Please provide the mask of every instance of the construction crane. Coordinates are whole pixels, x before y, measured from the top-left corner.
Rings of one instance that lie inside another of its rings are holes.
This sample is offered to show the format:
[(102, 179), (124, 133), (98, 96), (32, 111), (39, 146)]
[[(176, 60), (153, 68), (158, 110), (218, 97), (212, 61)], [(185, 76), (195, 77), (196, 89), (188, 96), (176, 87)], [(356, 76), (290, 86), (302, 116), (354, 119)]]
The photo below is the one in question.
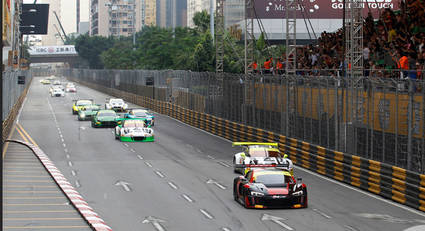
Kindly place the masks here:
[(57, 11), (53, 11), (53, 13), (54, 13), (57, 20), (61, 29), (66, 40), (68, 40), (68, 38), (63, 27), (59, 18), (56, 12)]

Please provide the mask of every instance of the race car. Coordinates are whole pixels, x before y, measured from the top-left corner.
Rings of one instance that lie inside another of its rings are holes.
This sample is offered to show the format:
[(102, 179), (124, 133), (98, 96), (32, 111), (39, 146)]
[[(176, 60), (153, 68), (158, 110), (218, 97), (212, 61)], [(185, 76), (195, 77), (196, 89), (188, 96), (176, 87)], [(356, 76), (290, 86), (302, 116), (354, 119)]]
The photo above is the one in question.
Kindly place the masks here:
[(250, 169), (241, 166), (249, 164), (262, 165), (283, 164), (287, 165), (286, 171), (287, 169), (293, 176), (293, 165), (292, 161), (288, 158), (286, 154), (282, 155), (278, 148), (278, 143), (267, 143), (245, 142), (233, 142), (231, 146), (243, 146), (245, 150), (242, 152), (235, 154), (233, 160), (234, 168), (234, 172), (244, 174)]
[(65, 92), (63, 91), (64, 90), (58, 87), (51, 87), (49, 91), (52, 98), (53, 97), (63, 97), (65, 96)]
[(40, 84), (41, 83), (45, 85), (51, 84), (51, 81), (47, 79), (44, 79), (40, 80)]
[(81, 99), (79, 100), (73, 100), (72, 113), (73, 115), (78, 114), (78, 111), (83, 107), (89, 105), (94, 104), (94, 100), (90, 99)]
[(96, 114), (100, 109), (100, 105), (92, 104), (91, 105), (83, 106), (78, 112), (78, 120), (81, 121), (87, 120), (91, 120), (93, 116), (97, 115)]
[(154, 133), (153, 129), (149, 128), (151, 127), (145, 123), (144, 119), (121, 119), (115, 129), (115, 138), (125, 142), (150, 142), (154, 141)]
[(91, 126), (95, 128), (102, 127), (115, 127), (117, 124), (117, 120), (119, 117), (114, 110), (99, 110), (96, 114), (96, 115), (92, 117), (92, 119)]
[(67, 91), (65, 92), (76, 92), (77, 91), (75, 85), (70, 83), (69, 82), (66, 86), (65, 90)]
[(55, 80), (53, 83), (53, 85), (61, 85), (61, 82), (59, 80)]
[(145, 109), (129, 109), (127, 113), (125, 115), (124, 113), (124, 118), (139, 118), (144, 120), (147, 125), (154, 126), (155, 120), (154, 121), (154, 116)]
[(107, 97), (105, 104), (105, 109), (117, 111), (121, 111), (122, 112), (126, 110), (128, 106), (123, 100), (123, 99), (118, 98), (114, 98), (108, 99)]
[(234, 200), (241, 204), (246, 208), (304, 208), (308, 207), (308, 201), (307, 188), (300, 177), (296, 181), (294, 178), (288, 171), (276, 168), (264, 169), (261, 165), (259, 169), (252, 166), (252, 169), (248, 171), (246, 175), (237, 177), (234, 179), (233, 190), (233, 194)]

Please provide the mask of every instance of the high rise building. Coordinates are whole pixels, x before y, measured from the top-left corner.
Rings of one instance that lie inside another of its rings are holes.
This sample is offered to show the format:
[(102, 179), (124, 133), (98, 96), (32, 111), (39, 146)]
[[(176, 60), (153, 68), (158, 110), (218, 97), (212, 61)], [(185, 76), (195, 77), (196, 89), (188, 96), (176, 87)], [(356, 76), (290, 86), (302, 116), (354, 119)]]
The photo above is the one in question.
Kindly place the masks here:
[(90, 0), (77, 0), (77, 33), (80, 34), (84, 34), (88, 32), (89, 30), (89, 17), (90, 7), (89, 9), (90, 4)]
[[(129, 36), (135, 31), (139, 31), (141, 28), (144, 21), (146, 25), (146, 18), (141, 20), (143, 13), (146, 15), (146, 7), (143, 12), (144, 7), (148, 4), (149, 9), (155, 9), (155, 5), (152, 4), (152, 0), (91, 0), (90, 5), (90, 35), (115, 36)], [(147, 12), (149, 17), (148, 23), (156, 23), (152, 19), (156, 15), (150, 12)]]
[(42, 45), (45, 46), (58, 45), (62, 45), (63, 43), (61, 36), (62, 32), (58, 21), (54, 13), (55, 11), (60, 21), (61, 19), (61, 1), (55, 0), (43, 0), (42, 3), (50, 4), (49, 5), (48, 27), (48, 31), (47, 35), (42, 35)]
[(168, 28), (183, 27), (187, 25), (187, 0), (157, 0), (157, 25), (164, 28)]
[[(209, 14), (210, 12), (210, 1), (212, 0), (187, 0), (187, 26), (192, 28), (194, 27), (193, 18), (197, 12), (200, 12), (204, 10), (208, 11)], [(216, 2), (217, 1), (213, 0), (213, 5), (214, 11), (215, 13), (215, 8)]]
[(144, 7), (142, 7), (142, 15), (141, 19), (142, 21), (142, 25), (146, 25), (148, 26), (152, 25), (156, 25), (156, 0), (143, 0), (144, 2)]

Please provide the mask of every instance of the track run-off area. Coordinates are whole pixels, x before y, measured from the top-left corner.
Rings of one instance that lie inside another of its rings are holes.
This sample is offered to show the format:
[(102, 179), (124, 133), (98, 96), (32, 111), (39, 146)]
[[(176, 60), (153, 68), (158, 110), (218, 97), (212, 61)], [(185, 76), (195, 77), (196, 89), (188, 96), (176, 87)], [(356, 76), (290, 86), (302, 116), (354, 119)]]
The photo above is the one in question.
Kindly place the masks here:
[[(78, 121), (71, 111), (73, 99), (94, 99), (95, 103), (104, 105), (105, 101), (109, 96), (77, 84), (77, 93), (66, 93), (66, 97), (49, 97), (49, 85), (40, 84), (41, 78), (35, 77), (17, 121), (22, 127), (91, 206), (113, 230), (133, 231), (140, 230), (246, 230), (351, 231), (398, 231), (403, 230), (414, 231), (425, 230), (425, 213), (385, 200), (380, 197), (318, 175), (299, 167), (295, 167), (295, 177), (302, 178), (308, 188), (309, 198), (309, 207), (304, 209), (246, 209), (232, 199), (233, 179), (239, 175), (233, 172), (232, 161), (233, 155), (241, 148), (233, 148), (230, 141), (213, 135), (160, 114), (155, 113), (155, 141), (148, 143), (125, 143), (115, 140), (112, 128), (91, 128), (90, 121)], [(130, 109), (138, 106), (130, 104)]]

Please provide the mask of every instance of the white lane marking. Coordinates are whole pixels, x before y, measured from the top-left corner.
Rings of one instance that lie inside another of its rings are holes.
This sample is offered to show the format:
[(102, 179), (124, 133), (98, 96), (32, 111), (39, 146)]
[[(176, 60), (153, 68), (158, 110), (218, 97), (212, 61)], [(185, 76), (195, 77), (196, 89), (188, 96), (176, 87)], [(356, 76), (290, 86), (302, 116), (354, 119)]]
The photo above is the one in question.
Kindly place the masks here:
[(19, 110), (17, 118), (16, 123), (19, 123), (20, 118), (21, 114), (22, 111), (24, 107), (27, 100), (27, 95), (24, 100), (20, 109)]
[(208, 158), (214, 160), (215, 158), (215, 157), (208, 155), (207, 156)]
[(73, 165), (71, 161), (68, 161), (69, 168), (70, 167), (74, 166)]
[(161, 172), (156, 170), (155, 172), (159, 177), (164, 178), (165, 177)]
[(231, 231), (231, 229), (227, 227), (222, 227), (221, 230), (224, 231)]
[(63, 138), (63, 136), (64, 135), (60, 134), (60, 137)]
[(203, 209), (198, 210), (207, 218), (209, 219), (213, 219), (214, 217), (205, 210)]
[(328, 219), (331, 219), (332, 217), (319, 210), (315, 208), (313, 209), (312, 210), (319, 214)]
[(340, 182), (313, 172), (309, 170), (296, 166), (295, 167), (295, 168), (320, 178), (326, 180), (344, 187), (349, 189), (363, 194), (373, 198), (384, 202), (389, 204), (400, 208), (415, 214), (425, 217), (425, 213), (416, 210), (411, 208), (386, 199), (381, 198), (381, 197), (371, 193), (362, 190), (352, 186), (350, 186)]
[(65, 148), (64, 151), (67, 152), (68, 152), (68, 149)]
[(208, 179), (206, 183), (209, 184), (213, 184), (220, 188), (224, 190), (227, 188), (216, 181), (212, 179)]
[(229, 167), (231, 166), (222, 161), (219, 161), (218, 163), (223, 166), (225, 167)]
[(405, 231), (421, 231), (425, 230), (425, 225), (417, 225), (419, 226), (414, 226), (404, 230)]
[(193, 203), (193, 199), (191, 199), (188, 195), (184, 194), (182, 194), (182, 197), (186, 200), (191, 203)]
[(168, 185), (174, 189), (177, 190), (178, 188), (174, 183), (170, 182), (168, 182)]
[(66, 144), (64, 142), (63, 145), (64, 149), (66, 146)]
[(78, 180), (75, 181), (76, 188), (80, 188), (81, 186)]
[(116, 182), (115, 185), (118, 186), (122, 186), (124, 190), (128, 192), (131, 191), (131, 188), (129, 187), (130, 183), (123, 181), (119, 180), (121, 181)]
[(74, 176), (76, 176), (76, 172), (73, 170), (72, 169), (71, 174)]
[(68, 153), (66, 156), (67, 159), (70, 159), (70, 155)]
[(129, 145), (125, 143), (124, 142), (124, 146), (129, 147)]
[(149, 162), (145, 162), (146, 165), (152, 168), (152, 166)]
[(66, 142), (65, 141), (62, 137), (61, 140), (62, 142)]
[(145, 159), (140, 155), (137, 155), (137, 157), (141, 160)]
[(282, 220), (286, 220), (286, 219), (279, 217), (274, 216), (266, 214), (263, 214), (262, 218), (260, 219), (263, 221), (267, 221), (267, 220), (271, 221), (288, 230), (294, 230), (294, 229), (283, 222), (282, 221)]
[(161, 225), (160, 223), (164, 223), (165, 221), (161, 219), (151, 216), (147, 217), (141, 222), (144, 224), (150, 223), (154, 226), (155, 230), (160, 231), (165, 231), (165, 230)]
[(131, 152), (137, 152), (133, 149), (130, 149)]
[(115, 134), (114, 131), (111, 131), (112, 134)]
[(344, 228), (346, 228), (346, 230), (353, 231), (358, 231), (358, 230), (348, 225), (344, 225)]

